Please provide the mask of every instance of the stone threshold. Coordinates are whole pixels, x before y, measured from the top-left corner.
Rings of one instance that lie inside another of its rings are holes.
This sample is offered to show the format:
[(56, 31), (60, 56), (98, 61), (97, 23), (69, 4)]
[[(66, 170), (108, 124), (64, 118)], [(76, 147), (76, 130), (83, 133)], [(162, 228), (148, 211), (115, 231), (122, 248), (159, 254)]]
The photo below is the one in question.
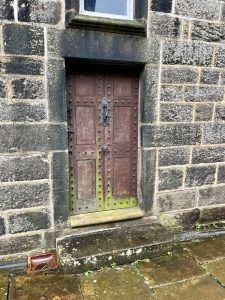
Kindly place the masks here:
[(72, 228), (76, 227), (80, 227), (88, 225), (100, 224), (125, 220), (134, 219), (140, 218), (144, 216), (144, 213), (140, 208), (136, 207), (135, 208), (121, 209), (112, 210), (92, 213), (75, 215), (70, 217), (70, 223)]

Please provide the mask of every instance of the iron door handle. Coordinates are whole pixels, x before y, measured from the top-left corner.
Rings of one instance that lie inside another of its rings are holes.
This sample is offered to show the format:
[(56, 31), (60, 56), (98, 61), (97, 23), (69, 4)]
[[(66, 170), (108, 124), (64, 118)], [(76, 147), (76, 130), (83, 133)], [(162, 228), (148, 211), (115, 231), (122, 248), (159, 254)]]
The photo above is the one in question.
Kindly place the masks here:
[(102, 124), (104, 127), (108, 125), (109, 123), (108, 107), (108, 100), (105, 98), (103, 98), (101, 102), (101, 118)]

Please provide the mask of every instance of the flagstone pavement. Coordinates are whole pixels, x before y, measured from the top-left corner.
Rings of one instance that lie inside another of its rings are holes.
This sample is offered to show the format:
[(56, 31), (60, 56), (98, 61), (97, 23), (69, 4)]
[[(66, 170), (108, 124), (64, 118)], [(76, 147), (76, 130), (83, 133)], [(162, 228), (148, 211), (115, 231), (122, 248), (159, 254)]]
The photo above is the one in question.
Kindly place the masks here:
[(81, 275), (76, 274), (68, 275), (57, 273), (40, 274), (34, 275), (19, 274), (5, 271), (0, 273), (0, 300), (102, 300), (146, 300), (150, 299), (161, 300), (225, 300), (225, 237), (219, 237), (214, 239), (193, 242), (179, 245), (174, 252), (170, 252), (164, 256), (140, 261), (136, 261), (129, 265), (119, 266), (112, 262), (111, 268), (102, 269), (94, 272), (88, 271)]

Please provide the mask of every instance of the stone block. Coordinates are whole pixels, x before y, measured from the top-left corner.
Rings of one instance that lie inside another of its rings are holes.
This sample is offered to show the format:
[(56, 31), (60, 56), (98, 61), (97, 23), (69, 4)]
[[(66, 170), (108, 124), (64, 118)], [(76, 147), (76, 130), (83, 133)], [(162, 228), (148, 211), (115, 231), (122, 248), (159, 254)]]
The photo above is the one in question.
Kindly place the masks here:
[(188, 40), (190, 32), (190, 20), (186, 19), (188, 20), (182, 19), (182, 27), (183, 27), (182, 29), (181, 36), (184, 40)]
[(197, 192), (195, 191), (190, 190), (186, 191), (172, 192), (165, 193), (161, 193), (157, 195), (157, 201), (158, 211), (161, 212), (171, 211), (180, 210), (191, 208), (196, 206), (197, 204)]
[(223, 42), (225, 39), (225, 27), (220, 25), (220, 24), (204, 22), (205, 21), (194, 21), (192, 27), (192, 39), (197, 40), (203, 40), (209, 42)]
[(53, 153), (51, 166), (52, 164), (52, 171), (51, 171), (53, 183), (53, 191), (54, 213), (54, 219), (57, 225), (65, 225), (68, 220), (69, 214), (69, 206), (70, 208), (69, 199), (69, 173), (68, 158), (68, 154), (65, 152), (59, 152), (57, 153)]
[[(163, 286), (164, 290), (167, 285), (171, 286), (173, 282), (174, 283), (178, 281), (184, 281), (188, 279), (191, 279), (196, 276), (197, 277), (206, 274), (204, 269), (199, 265), (196, 262), (186, 251), (178, 251), (172, 255), (168, 255), (157, 257), (147, 261), (140, 261), (137, 265), (138, 270), (144, 277), (148, 282), (151, 287), (159, 286)], [(172, 297), (168, 296), (168, 297), (158, 297), (155, 299), (167, 299), (172, 298), (175, 293), (171, 293)], [(174, 299), (183, 299), (181, 298), (175, 297)]]
[(79, 8), (77, 5), (77, 0), (65, 0), (65, 6), (67, 10), (70, 10), (75, 8)]
[(5, 73), (10, 74), (30, 75), (43, 75), (44, 71), (44, 62), (41, 60), (37, 59), (33, 59), (25, 57), (11, 57), (6, 59), (2, 60), (2, 68)]
[(49, 117), (50, 121), (55, 122), (63, 122), (67, 121), (67, 105), (65, 97), (65, 85), (66, 87), (65, 78), (65, 68), (64, 61), (60, 60), (55, 60), (51, 59), (49, 60), (48, 61), (48, 74), (47, 78), (48, 82), (48, 88), (49, 110)]
[(170, 13), (172, 9), (172, 0), (152, 0), (151, 3), (151, 10), (159, 12)]
[(176, 14), (188, 17), (200, 19), (213, 20), (219, 20), (220, 14), (220, 3), (216, 1), (204, 0), (180, 0), (176, 2), (175, 7), (175, 12)]
[[(223, 71), (221, 71), (221, 85), (225, 85), (225, 72)], [(224, 53), (225, 53), (225, 52), (224, 51)]]
[(57, 0), (56, 1), (48, 0), (19, 0), (18, 3), (18, 18), (20, 22), (44, 23), (55, 25), (59, 23), (61, 19), (61, 15), (62, 9), (61, 1)]
[(159, 191), (169, 190), (178, 189), (182, 187), (183, 181), (183, 170), (181, 169), (176, 169), (173, 168), (169, 169), (159, 170), (158, 187)]
[(225, 165), (219, 165), (218, 169), (217, 182), (218, 183), (225, 183)]
[(61, 44), (60, 42), (61, 34), (63, 34), (61, 30), (54, 28), (50, 28), (49, 26), (47, 33), (47, 45), (49, 58), (50, 57), (58, 58), (58, 59), (62, 58), (61, 51)]
[(217, 220), (224, 220), (225, 218), (225, 207), (223, 206), (219, 206), (217, 207), (206, 207), (201, 209), (200, 221), (205, 222), (211, 222)]
[(225, 283), (225, 277), (224, 270), (225, 264), (225, 260), (223, 257), (223, 259), (215, 261), (210, 262), (203, 266), (207, 268), (207, 270), (212, 277), (213, 278), (215, 278), (219, 284), (221, 284), (222, 287), (224, 287)]
[(153, 203), (153, 198), (155, 187), (155, 183), (156, 163), (156, 151), (154, 150), (142, 150), (142, 159), (141, 180), (141, 184), (142, 198), (143, 202), (142, 204), (145, 211), (149, 211), (152, 209)]
[[(191, 255), (197, 262), (202, 264), (214, 260), (218, 260), (222, 258), (224, 258), (224, 253), (225, 241), (224, 236), (219, 236), (221, 237), (206, 239), (202, 241), (197, 241), (193, 243), (193, 242), (187, 244), (184, 246), (188, 249), (187, 250)], [(208, 297), (208, 293), (207, 296), (202, 298), (203, 300), (206, 298), (212, 298), (213, 300), (215, 294), (212, 294), (213, 297)], [(223, 297), (215, 297), (215, 299), (220, 299), (222, 300)], [(205, 286), (207, 286), (207, 284), (203, 285), (205, 291)], [(212, 236), (213, 238), (213, 233)], [(224, 294), (224, 289), (223, 292)]]
[[(222, 4), (222, 10), (221, 15), (222, 13), (222, 19), (221, 17), (222, 22), (225, 22), (225, 5), (223, 2)], [(223, 0), (223, 1), (224, 1), (225, 0)]]
[(0, 125), (1, 139), (0, 148), (0, 152), (4, 153), (26, 151), (37, 151), (60, 150), (65, 150), (68, 148), (67, 143), (67, 129), (65, 125), (52, 124), (46, 125), (31, 124), (27, 125), (23, 124), (4, 124)]
[(166, 68), (164, 67), (162, 70), (162, 74), (161, 79), (162, 83), (171, 84), (180, 84), (197, 83), (198, 79), (198, 70), (197, 70), (193, 68), (178, 67)]
[(0, 299), (5, 299), (3, 300), (7, 299), (8, 292), (9, 288), (9, 279), (7, 271), (6, 272), (2, 271), (0, 277)]
[(42, 274), (28, 275), (12, 276), (10, 282), (9, 299), (21, 299), (25, 298), (30, 299), (41, 300), (46, 299), (59, 300), (63, 299), (78, 300), (82, 300), (83, 296), (80, 287), (80, 283), (78, 278), (75, 274), (71, 275), (61, 274), (56, 272), (51, 274), (49, 271), (49, 274)]
[(193, 107), (192, 105), (178, 104), (161, 104), (160, 107), (160, 121), (163, 122), (192, 122), (193, 116)]
[(44, 56), (44, 33), (43, 28), (32, 26), (17, 24), (5, 24), (3, 27), (3, 34), (4, 50), (6, 54), (30, 55), (35, 55)]
[(38, 104), (20, 103), (20, 102), (8, 104), (10, 103), (7, 101), (1, 101), (0, 99), (0, 121), (4, 121), (23, 122), (36, 122), (41, 121), (46, 119), (46, 106), (42, 104)]
[(8, 185), (0, 187), (0, 210), (2, 211), (14, 209), (28, 208), (49, 205), (50, 192), (50, 188), (47, 183), (39, 184), (26, 184)]
[(200, 188), (199, 195), (199, 206), (206, 206), (220, 204), (224, 204), (225, 194), (225, 186), (218, 186), (216, 187), (212, 187), (201, 189)]
[(159, 162), (159, 166), (165, 166), (180, 165), (184, 165), (189, 163), (190, 151), (190, 149), (189, 148), (185, 148), (181, 147), (183, 148), (174, 148), (168, 149), (170, 148), (164, 149), (160, 149), (159, 152), (159, 156), (158, 158)]
[(212, 86), (208, 87), (198, 87), (188, 86), (185, 88), (184, 95), (184, 100), (192, 102), (218, 102), (223, 101), (224, 93), (224, 89), (220, 87), (216, 87)]
[(218, 122), (224, 122), (225, 120), (225, 105), (217, 105), (215, 109), (215, 121)]
[(224, 144), (225, 142), (225, 124), (206, 124), (203, 131), (203, 136), (204, 138), (203, 143), (206, 144)]
[(221, 46), (217, 46), (216, 48), (215, 57), (215, 63), (214, 63), (216, 67), (223, 68), (225, 67), (225, 47), (220, 45)]
[(12, 88), (13, 98), (22, 99), (42, 99), (45, 97), (44, 92), (44, 88), (43, 81), (32, 78), (28, 78), (24, 79), (14, 79), (12, 82)]
[(28, 235), (24, 236), (22, 235), (18, 236), (14, 236), (0, 239), (0, 255), (5, 255), (16, 254), (31, 251), (35, 249), (36, 250), (41, 248), (41, 235), (37, 234), (33, 234), (35, 235)]
[[(187, 209), (180, 211), (168, 212), (170, 213), (164, 213), (160, 214), (160, 220), (172, 220), (172, 223), (176, 222), (176, 226), (186, 226), (190, 227), (190, 226), (195, 224), (199, 219), (200, 215), (200, 210), (197, 208), (193, 209)], [(166, 226), (166, 223), (165, 224)]]
[(205, 84), (218, 84), (219, 80), (219, 78), (220, 72), (218, 70), (208, 69), (203, 69), (201, 72), (200, 79), (200, 83)]
[(9, 232), (12, 233), (19, 233), (29, 231), (34, 231), (44, 229), (48, 229), (50, 226), (50, 218), (49, 211), (45, 209), (38, 211), (29, 211), (21, 213), (15, 213), (11, 215), (8, 215), (9, 228)]
[(180, 86), (163, 86), (162, 84), (161, 88), (161, 92), (160, 99), (162, 102), (181, 102), (183, 98), (183, 88)]
[[(57, 239), (57, 247), (60, 257), (60, 266), (64, 273), (78, 273), (85, 272), (85, 270), (94, 270), (109, 266), (114, 262), (118, 265), (128, 264), (137, 260), (145, 259), (146, 257), (150, 258), (165, 254), (173, 248), (174, 241), (171, 232), (159, 224), (139, 224), (135, 223), (131, 223), (127, 226), (119, 226), (113, 230), (106, 229), (89, 233), (79, 233), (79, 232)], [(91, 245), (91, 247), (87, 247), (87, 245)], [(118, 294), (116, 298), (119, 299)], [(94, 256), (97, 259), (93, 259)], [(123, 295), (121, 299), (124, 299)], [(110, 299), (115, 299), (114, 297)]]
[(48, 52), (49, 56), (55, 57), (56, 55), (73, 59), (100, 60), (124, 63), (140, 64), (144, 64), (148, 63), (153, 64), (159, 64), (160, 54), (160, 41), (154, 37), (145, 38), (145, 37), (120, 34), (115, 33), (99, 32), (100, 31), (66, 29), (66, 30), (57, 31), (53, 36), (49, 35)]
[(0, 157), (0, 172), (1, 176), (0, 178), (0, 182), (8, 182), (17, 181), (32, 180), (47, 179), (49, 174), (49, 163), (47, 157), (43, 155), (34, 154), (31, 156), (4, 156)]
[(173, 41), (166, 41), (165, 43), (164, 41), (163, 52), (163, 63), (165, 64), (176, 65), (176, 64), (183, 65), (206, 66), (211, 66), (212, 64), (213, 52), (213, 45), (208, 44), (201, 42), (195, 41), (191, 42)]
[(154, 67), (150, 65), (146, 65), (141, 75), (140, 86), (140, 102), (141, 118), (141, 122), (144, 123), (155, 123), (157, 119), (157, 105), (158, 89), (159, 75), (159, 71), (158, 67)]
[(4, 235), (6, 233), (5, 224), (4, 218), (0, 217), (0, 236)]
[(155, 290), (156, 297), (159, 299), (169, 299), (171, 294), (174, 299), (180, 299), (184, 300), (195, 299), (201, 300), (210, 299), (223, 299), (224, 295), (224, 288), (219, 284), (210, 276), (202, 276), (204, 277), (199, 277), (191, 280), (187, 280), (182, 282), (178, 282), (174, 284), (169, 285), (160, 287)]
[[(182, 124), (182, 126), (179, 124), (169, 124), (167, 125), (162, 125), (158, 126), (152, 125), (146, 125), (141, 127), (141, 145), (144, 147), (156, 147), (175, 146), (196, 145), (201, 142), (201, 129), (199, 125), (195, 124)], [(225, 132), (224, 137), (225, 139)]]
[(151, 14), (150, 19), (150, 23), (149, 25), (150, 35), (157, 35), (163, 37), (170, 37), (175, 38), (179, 36), (180, 32), (181, 23), (179, 18), (175, 18), (168, 15), (165, 15)]
[(14, 7), (13, 9), (14, 4), (14, 0), (3, 0), (1, 1), (0, 2), (1, 9), (2, 11), (0, 13), (0, 21), (1, 19), (4, 20), (8, 20), (13, 21), (14, 19)]
[(7, 83), (5, 79), (0, 79), (0, 98), (5, 98), (7, 94), (7, 89), (6, 85)]
[[(123, 296), (121, 298), (128, 299), (143, 299), (154, 300), (153, 292), (146, 284), (135, 268), (131, 266), (126, 267), (115, 269), (103, 269), (102, 272), (97, 272), (89, 276), (81, 275), (80, 278), (80, 282), (82, 293), (83, 298), (90, 299), (90, 293), (93, 299), (98, 299), (100, 294), (105, 294), (108, 296), (102, 298), (114, 299), (118, 299), (118, 294)], [(127, 283), (129, 282), (130, 287), (127, 289)], [(97, 284), (93, 285), (96, 279)]]
[(186, 178), (185, 182), (186, 186), (190, 187), (194, 187), (198, 186), (207, 185), (215, 183), (216, 166), (194, 166), (190, 167), (187, 167), (186, 174)]
[(192, 162), (193, 164), (208, 163), (225, 162), (225, 147), (221, 146), (217, 147), (197, 147), (193, 148), (192, 155)]
[(199, 122), (204, 121), (211, 121), (213, 116), (214, 107), (213, 104), (196, 104), (195, 107), (195, 121)]
[(44, 232), (44, 236), (45, 248), (48, 252), (49, 249), (51, 251), (52, 249), (56, 249), (56, 241), (59, 237), (60, 239), (61, 233), (62, 235), (62, 230), (59, 228), (58, 230), (54, 229), (50, 230)]

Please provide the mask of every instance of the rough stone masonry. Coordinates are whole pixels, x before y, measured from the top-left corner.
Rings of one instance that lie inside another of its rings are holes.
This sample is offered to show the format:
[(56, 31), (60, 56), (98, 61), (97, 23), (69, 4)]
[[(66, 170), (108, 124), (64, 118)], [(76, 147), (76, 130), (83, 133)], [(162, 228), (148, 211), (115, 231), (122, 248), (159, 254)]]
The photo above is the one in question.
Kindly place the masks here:
[[(55, 234), (69, 227), (67, 117), (67, 110), (65, 96), (65, 63), (68, 58), (123, 62), (141, 62), (144, 66), (140, 79), (141, 90), (140, 103), (140, 148), (142, 155), (140, 187), (146, 214), (157, 216), (164, 221), (172, 216), (177, 224), (190, 224), (196, 221), (211, 221), (225, 219), (225, 99), (224, 95), (225, 77), (225, 1), (213, 0), (153, 0), (148, 2), (147, 37), (133, 37), (132, 44), (128, 37), (113, 33), (94, 32), (90, 29), (67, 28), (68, 13), (76, 13), (77, 1), (51, 0), (0, 0), (0, 174), (0, 258), (18, 254), (26, 256), (30, 251), (35, 252), (54, 247)], [(110, 41), (110, 52), (108, 47)]]

